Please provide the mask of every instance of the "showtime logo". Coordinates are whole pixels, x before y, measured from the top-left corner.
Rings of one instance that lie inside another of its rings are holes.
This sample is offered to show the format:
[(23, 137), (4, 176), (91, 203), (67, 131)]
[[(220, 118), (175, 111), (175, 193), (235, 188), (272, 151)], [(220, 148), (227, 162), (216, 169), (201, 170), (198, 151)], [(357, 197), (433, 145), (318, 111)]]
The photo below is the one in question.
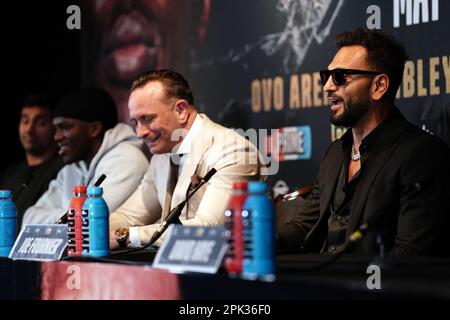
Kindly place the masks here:
[(264, 145), (265, 153), (266, 155), (270, 155), (274, 160), (279, 162), (293, 160), (307, 160), (311, 158), (311, 147), (312, 142), (311, 135), (311, 130), (310, 126), (295, 126), (293, 127), (287, 127), (271, 130), (271, 135), (266, 137)]

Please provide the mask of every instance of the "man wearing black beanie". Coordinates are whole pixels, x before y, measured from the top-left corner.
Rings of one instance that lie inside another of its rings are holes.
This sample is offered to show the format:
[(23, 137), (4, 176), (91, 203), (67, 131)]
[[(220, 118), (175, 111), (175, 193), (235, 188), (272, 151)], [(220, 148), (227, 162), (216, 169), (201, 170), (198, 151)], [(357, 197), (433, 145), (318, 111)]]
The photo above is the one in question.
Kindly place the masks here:
[(63, 98), (54, 111), (53, 122), (56, 128), (55, 139), (58, 145), (58, 153), (63, 159), (66, 165), (62, 168), (57, 177), (50, 183), (49, 188), (36, 203), (25, 212), (23, 224), (38, 223), (53, 223), (59, 219), (68, 208), (72, 195), (72, 187), (76, 185), (92, 185), (103, 173), (108, 177), (102, 185), (104, 189), (104, 198), (110, 210), (115, 210), (137, 187), (148, 166), (148, 161), (142, 150), (143, 146), (141, 141), (136, 137), (132, 128), (124, 123), (117, 123), (116, 104), (106, 91), (93, 87), (87, 87), (72, 92)]

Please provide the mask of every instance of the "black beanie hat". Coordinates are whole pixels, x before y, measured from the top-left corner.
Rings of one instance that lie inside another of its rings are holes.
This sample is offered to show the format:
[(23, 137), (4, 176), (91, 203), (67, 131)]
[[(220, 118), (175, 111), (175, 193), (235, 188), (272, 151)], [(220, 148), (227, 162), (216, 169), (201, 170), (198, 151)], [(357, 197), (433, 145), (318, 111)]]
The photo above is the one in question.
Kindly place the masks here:
[(62, 117), (76, 119), (88, 122), (94, 122), (98, 121), (102, 123), (104, 131), (114, 127), (118, 121), (116, 104), (110, 95), (102, 89), (95, 87), (86, 87), (73, 91), (64, 97), (57, 106), (53, 114), (53, 118)]

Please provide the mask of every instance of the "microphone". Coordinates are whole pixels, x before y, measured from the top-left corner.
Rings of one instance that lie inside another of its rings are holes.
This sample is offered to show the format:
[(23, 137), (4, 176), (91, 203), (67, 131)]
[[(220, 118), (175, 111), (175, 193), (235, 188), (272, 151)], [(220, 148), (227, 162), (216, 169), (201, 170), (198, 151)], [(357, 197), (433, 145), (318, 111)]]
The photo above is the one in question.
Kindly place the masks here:
[[(345, 245), (343, 250), (337, 254), (332, 256), (332, 258), (318, 265), (310, 267), (302, 268), (302, 271), (317, 270), (322, 269), (334, 263), (340, 259), (346, 252), (350, 248), (356, 245), (360, 241), (361, 241), (368, 232), (373, 231), (380, 229), (380, 224), (382, 220), (385, 216), (387, 212), (382, 211), (372, 216), (359, 226), (359, 228), (350, 235)], [(383, 237), (378, 233), (376, 241), (379, 246), (379, 257), (375, 259), (375, 261), (370, 264), (376, 264), (380, 265), (380, 261), (384, 256), (384, 248)], [(422, 191), (422, 185), (420, 182), (416, 181), (409, 187), (409, 191), (413, 194)], [(384, 262), (383, 266), (387, 266)]]
[[(68, 211), (66, 211), (66, 212), (59, 220), (54, 223), (58, 224), (65, 224), (67, 223), (67, 219)], [(94, 184), (95, 188), (96, 187), (100, 186), (103, 181), (105, 180), (106, 176), (105, 174), (102, 174), (97, 180)]]
[(210, 180), (210, 178), (218, 171), (214, 168), (212, 168), (200, 181), (199, 183), (192, 191), (187, 197), (187, 198), (180, 203), (174, 208), (170, 212), (164, 221), (160, 225), (153, 235), (149, 243), (146, 247), (152, 244), (161, 237), (170, 224), (181, 224), (179, 218), (185, 205), (190, 198), (206, 183)]
[(359, 228), (351, 234), (348, 240), (349, 240), (349, 245), (351, 245), (355, 244), (361, 240), (368, 232), (375, 231), (380, 229), (380, 224), (384, 217), (385, 217), (385, 213), (386, 212), (382, 211), (381, 212), (369, 218), (359, 226)]

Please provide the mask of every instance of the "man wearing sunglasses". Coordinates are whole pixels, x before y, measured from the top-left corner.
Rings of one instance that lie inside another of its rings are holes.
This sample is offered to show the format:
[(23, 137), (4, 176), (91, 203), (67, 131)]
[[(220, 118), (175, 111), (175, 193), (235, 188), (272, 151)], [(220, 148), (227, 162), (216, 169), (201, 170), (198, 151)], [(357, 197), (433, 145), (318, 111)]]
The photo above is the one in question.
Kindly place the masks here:
[(315, 181), (312, 192), (308, 195), (292, 220), (279, 228), (277, 235), (279, 246), (307, 252), (317, 252), (332, 254), (347, 252), (376, 253), (381, 247), (375, 243), (383, 243), (385, 249), (392, 254), (409, 255), (449, 256), (450, 240), (445, 234), (450, 223), (450, 150), (444, 142), (412, 125), (401, 114), (395, 105), (395, 96), (400, 84), (407, 55), (402, 45), (384, 32), (359, 28), (350, 32), (345, 32), (337, 36), (338, 51), (326, 70), (320, 71), (321, 81), (329, 102), (331, 123), (337, 126), (350, 127), (343, 137), (330, 145), (322, 159), (318, 176)]

